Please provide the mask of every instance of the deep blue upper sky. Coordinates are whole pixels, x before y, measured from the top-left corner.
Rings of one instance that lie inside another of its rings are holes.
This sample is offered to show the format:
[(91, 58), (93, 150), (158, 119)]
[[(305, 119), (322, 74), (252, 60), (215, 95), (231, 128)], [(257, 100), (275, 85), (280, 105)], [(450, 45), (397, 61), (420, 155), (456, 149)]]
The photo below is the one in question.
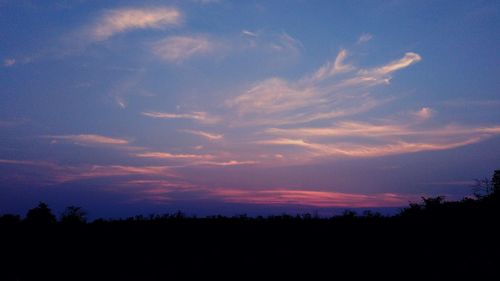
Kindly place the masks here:
[(193, 213), (293, 212), (322, 208), (403, 206), (424, 196), (444, 195), (453, 200), (471, 194), (473, 179), (488, 176), (500, 165), (500, 1), (228, 1), (224, 0), (160, 1), (2, 1), (0, 10), (0, 212), (22, 213), (39, 201), (46, 201), (57, 209), (67, 205), (82, 205), (94, 216), (114, 216), (181, 209)]

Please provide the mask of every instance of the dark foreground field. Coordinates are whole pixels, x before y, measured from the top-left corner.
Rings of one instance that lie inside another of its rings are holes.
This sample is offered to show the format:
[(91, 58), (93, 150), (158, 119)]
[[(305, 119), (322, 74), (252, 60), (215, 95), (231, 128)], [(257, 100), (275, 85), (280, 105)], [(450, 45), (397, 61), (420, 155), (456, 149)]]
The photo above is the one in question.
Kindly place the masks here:
[(386, 217), (370, 213), (358, 216), (348, 212), (343, 215), (326, 219), (308, 215), (259, 218), (238, 217), (188, 218), (178, 214), (147, 218), (141, 217), (111, 221), (98, 220), (91, 223), (83, 223), (78, 209), (74, 209), (60, 222), (51, 222), (52, 218), (43, 217), (43, 210), (29, 214), (27, 219), (21, 221), (17, 217), (5, 215), (0, 220), (1, 233), (0, 250), (2, 260), (0, 280), (52, 280), (56, 279), (115, 280), (178, 280), (177, 276), (202, 278), (261, 279), (293, 277), (308, 280), (349, 280), (355, 277), (368, 276), (372, 279), (391, 276), (403, 280), (424, 277), (424, 281), (440, 278), (464, 277), (468, 280), (498, 280), (500, 267), (499, 193), (494, 192), (477, 200), (468, 199), (458, 202), (444, 202), (439, 198), (428, 198), (421, 204), (413, 204), (396, 216)]

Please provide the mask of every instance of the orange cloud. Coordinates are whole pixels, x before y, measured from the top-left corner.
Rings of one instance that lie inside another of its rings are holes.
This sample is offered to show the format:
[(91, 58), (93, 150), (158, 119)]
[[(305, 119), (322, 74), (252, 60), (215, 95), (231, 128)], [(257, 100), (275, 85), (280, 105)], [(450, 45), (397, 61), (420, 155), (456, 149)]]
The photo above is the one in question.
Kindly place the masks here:
[(244, 161), (228, 160), (230, 161), (220, 162), (211, 161), (197, 162), (193, 164), (198, 165), (203, 165), (224, 166), (229, 166), (248, 165), (256, 164), (259, 162), (255, 161)]
[(252, 190), (230, 189), (216, 189), (209, 192), (214, 196), (218, 197), (227, 202), (236, 203), (268, 205), (300, 205), (318, 207), (386, 207), (397, 207), (407, 205), (410, 200), (416, 196), (405, 196), (391, 193), (373, 194), (360, 194), (344, 193), (324, 191), (296, 190), (279, 189), (271, 190)]
[(162, 159), (209, 159), (214, 157), (210, 155), (187, 154), (174, 154), (162, 152), (146, 152), (144, 153), (139, 153), (134, 155), (137, 157), (147, 158)]

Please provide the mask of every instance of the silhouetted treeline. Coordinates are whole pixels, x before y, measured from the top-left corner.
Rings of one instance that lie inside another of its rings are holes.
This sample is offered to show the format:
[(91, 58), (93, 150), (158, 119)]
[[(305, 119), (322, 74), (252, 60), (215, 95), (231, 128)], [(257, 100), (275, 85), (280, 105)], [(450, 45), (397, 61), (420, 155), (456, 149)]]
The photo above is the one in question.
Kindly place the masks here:
[(262, 277), (263, 272), (279, 273), (281, 277), (306, 272), (311, 280), (316, 273), (331, 277), (346, 272), (353, 277), (368, 274), (382, 276), (404, 272), (400, 277), (404, 280), (419, 276), (430, 279), (455, 276), (477, 280), (495, 280), (500, 270), (500, 170), (496, 170), (491, 179), (478, 181), (475, 199), (466, 198), (460, 201), (448, 202), (443, 197), (425, 198), (419, 203), (413, 203), (393, 217), (367, 211), (359, 215), (352, 211), (346, 211), (341, 215), (325, 218), (310, 214), (251, 217), (244, 215), (231, 217), (217, 216), (199, 218), (186, 216), (182, 213), (131, 217), (124, 219), (87, 221), (85, 209), (73, 206), (69, 207), (57, 218), (46, 204), (42, 203), (27, 212), (25, 218), (15, 215), (0, 216), (0, 253), (4, 261), (0, 271), (0, 280), (69, 279), (90, 278), (120, 280), (160, 280), (173, 274), (191, 276), (196, 273), (214, 273), (218, 276), (228, 275), (234, 280), (243, 275), (230, 275), (235, 271), (246, 276)]

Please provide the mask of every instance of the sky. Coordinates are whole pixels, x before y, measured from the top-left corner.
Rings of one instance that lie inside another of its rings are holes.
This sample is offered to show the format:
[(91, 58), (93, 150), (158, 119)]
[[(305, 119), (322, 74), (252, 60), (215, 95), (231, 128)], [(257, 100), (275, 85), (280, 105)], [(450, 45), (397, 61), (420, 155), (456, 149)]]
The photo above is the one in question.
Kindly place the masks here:
[(451, 201), (471, 195), (474, 179), (488, 177), (500, 166), (500, 1), (243, 1), (213, 0), (159, 1), (52, 1), (0, 0), (0, 213), (24, 213), (42, 200), (58, 211), (69, 205), (83, 206), (93, 217), (114, 217), (181, 210), (194, 215), (274, 214), (316, 211), (328, 214), (344, 208), (395, 208), (419, 201), (422, 196), (444, 196)]

